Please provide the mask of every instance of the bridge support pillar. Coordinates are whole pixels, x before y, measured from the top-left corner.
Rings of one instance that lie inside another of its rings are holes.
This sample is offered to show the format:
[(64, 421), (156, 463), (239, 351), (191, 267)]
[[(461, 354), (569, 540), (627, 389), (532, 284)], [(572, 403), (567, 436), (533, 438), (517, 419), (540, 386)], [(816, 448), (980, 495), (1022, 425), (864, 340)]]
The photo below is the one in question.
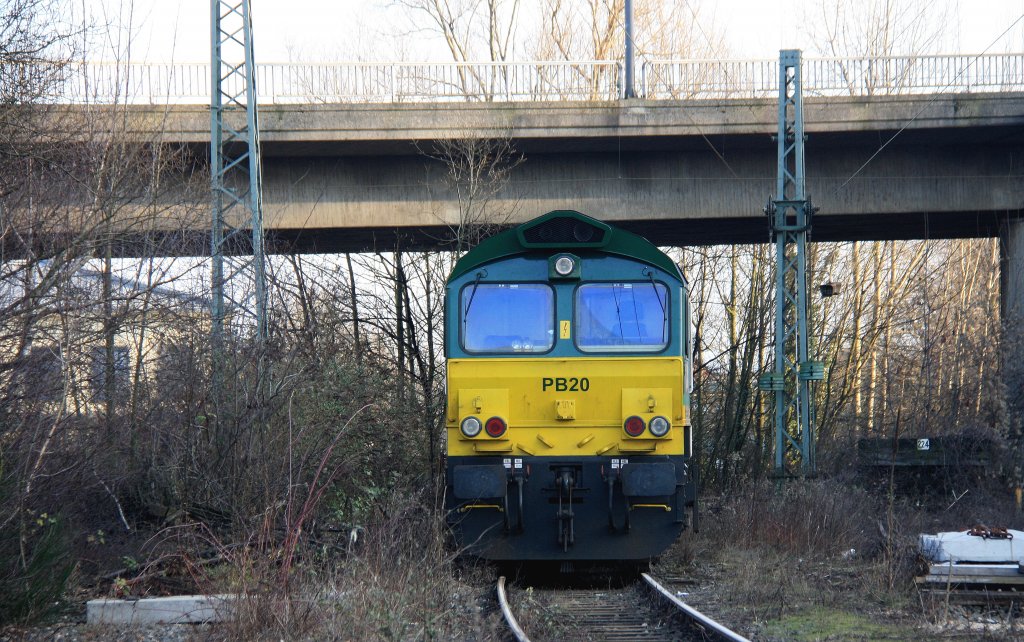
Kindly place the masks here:
[(1001, 271), (1001, 308), (1002, 318), (1008, 321), (1014, 317), (1024, 317), (1024, 219), (1008, 220), (1000, 231)]
[(1003, 326), (1002, 349), (1008, 431), (1014, 450), (1014, 468), (1012, 474), (1016, 488), (1016, 499), (1018, 511), (1022, 509), (1022, 490), (1024, 486), (1024, 219), (1010, 219), (1000, 229), (1000, 303)]

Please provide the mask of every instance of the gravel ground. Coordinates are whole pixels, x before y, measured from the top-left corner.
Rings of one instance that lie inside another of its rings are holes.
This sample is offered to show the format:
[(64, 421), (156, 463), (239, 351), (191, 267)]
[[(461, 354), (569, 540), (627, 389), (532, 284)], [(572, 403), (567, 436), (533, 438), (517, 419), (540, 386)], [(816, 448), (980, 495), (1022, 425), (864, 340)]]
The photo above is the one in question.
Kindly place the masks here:
[(194, 625), (188, 624), (123, 627), (106, 625), (92, 626), (82, 623), (63, 623), (54, 625), (24, 629), (8, 628), (0, 632), (0, 640), (15, 642), (47, 642), (51, 641), (74, 642), (110, 641), (115, 642), (184, 642), (219, 638), (211, 625)]
[(28, 627), (10, 626), (0, 629), (0, 642), (47, 642), (51, 641), (72, 642), (180, 642), (219, 639), (216, 626), (205, 624), (172, 624), (145, 626), (90, 625), (86, 623), (86, 608), (84, 602), (72, 606), (54, 622), (46, 625), (39, 625)]

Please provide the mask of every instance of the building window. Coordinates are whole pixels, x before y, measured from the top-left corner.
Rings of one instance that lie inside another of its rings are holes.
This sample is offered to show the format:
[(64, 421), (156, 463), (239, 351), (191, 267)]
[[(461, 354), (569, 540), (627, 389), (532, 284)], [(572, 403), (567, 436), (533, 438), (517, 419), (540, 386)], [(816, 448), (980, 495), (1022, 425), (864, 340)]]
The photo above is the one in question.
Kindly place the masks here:
[[(90, 368), (90, 386), (93, 392), (95, 401), (102, 402), (107, 401), (107, 355), (106, 348), (102, 346), (94, 346), (91, 351)], [(130, 353), (127, 347), (115, 346), (113, 350), (113, 375), (114, 401), (126, 400), (130, 379)]]
[(59, 347), (32, 347), (26, 354), (14, 373), (13, 377), (15, 388), (22, 399), (33, 401), (60, 401), (63, 397), (64, 386), (63, 371), (63, 364)]

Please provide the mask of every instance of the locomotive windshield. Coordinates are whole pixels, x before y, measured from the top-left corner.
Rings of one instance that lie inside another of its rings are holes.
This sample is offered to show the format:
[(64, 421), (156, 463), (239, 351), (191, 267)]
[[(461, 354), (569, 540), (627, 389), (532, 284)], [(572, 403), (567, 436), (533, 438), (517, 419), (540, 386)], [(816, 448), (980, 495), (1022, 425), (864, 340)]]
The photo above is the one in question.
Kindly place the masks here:
[(668, 295), (666, 286), (662, 283), (642, 282), (627, 283), (597, 283), (581, 285), (576, 291), (576, 338), (579, 349), (585, 352), (657, 352), (666, 348), (669, 340), (668, 309)]
[(461, 335), (464, 349), (468, 352), (501, 353), (541, 353), (549, 351), (553, 347), (554, 337), (554, 293), (551, 287), (543, 284), (485, 284), (477, 283), (468, 285), (461, 291), (460, 300)]

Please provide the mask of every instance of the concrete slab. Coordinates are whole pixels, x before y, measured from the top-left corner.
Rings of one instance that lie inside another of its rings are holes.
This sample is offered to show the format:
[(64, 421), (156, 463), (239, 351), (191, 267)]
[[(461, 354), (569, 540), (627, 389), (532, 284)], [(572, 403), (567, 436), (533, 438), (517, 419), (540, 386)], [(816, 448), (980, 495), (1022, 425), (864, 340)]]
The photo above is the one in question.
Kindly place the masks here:
[(192, 595), (137, 599), (96, 599), (87, 602), (87, 624), (121, 624), (132, 625), (155, 624), (198, 623), (223, 621), (230, 618), (233, 610), (232, 603), (238, 596), (227, 594), (218, 595)]

